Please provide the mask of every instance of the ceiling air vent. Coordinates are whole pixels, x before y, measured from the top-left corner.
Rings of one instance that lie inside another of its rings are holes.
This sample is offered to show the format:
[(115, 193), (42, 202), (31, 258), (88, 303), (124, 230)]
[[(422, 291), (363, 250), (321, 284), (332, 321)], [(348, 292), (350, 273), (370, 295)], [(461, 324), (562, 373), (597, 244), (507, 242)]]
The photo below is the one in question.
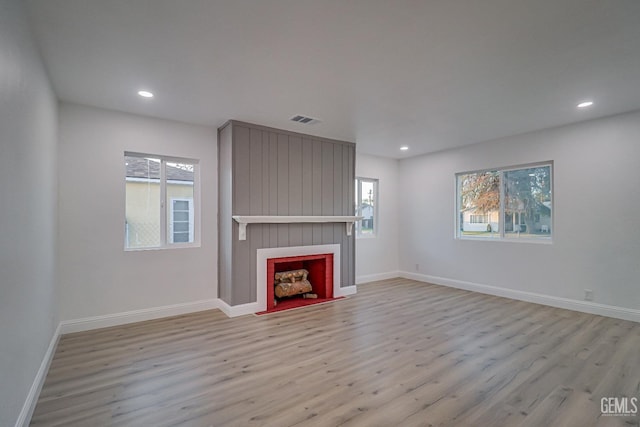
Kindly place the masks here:
[(295, 115), (289, 120), (303, 124), (314, 124), (320, 122), (320, 120), (306, 116), (300, 115)]

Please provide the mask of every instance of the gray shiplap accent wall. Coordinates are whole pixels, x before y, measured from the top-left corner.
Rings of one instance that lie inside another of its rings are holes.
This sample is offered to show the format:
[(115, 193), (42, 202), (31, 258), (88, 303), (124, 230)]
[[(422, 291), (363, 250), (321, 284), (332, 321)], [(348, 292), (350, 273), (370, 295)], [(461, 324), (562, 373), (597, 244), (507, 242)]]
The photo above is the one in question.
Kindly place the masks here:
[[(219, 163), (218, 167), (219, 179), (219, 213), (218, 224), (221, 224), (220, 218), (227, 218), (231, 216), (231, 203), (223, 203), (222, 200), (231, 200), (232, 196), (232, 177), (230, 164), (231, 154), (231, 127), (223, 128), (219, 133)], [(218, 293), (219, 298), (228, 302), (231, 300), (231, 278), (232, 264), (231, 251), (227, 250), (223, 251), (222, 248), (231, 248), (232, 244), (232, 231), (231, 227), (219, 227), (219, 244)]]
[(312, 224), (252, 224), (247, 227), (247, 241), (237, 240), (238, 225), (230, 215), (354, 215), (355, 144), (311, 136), (231, 120), (219, 130), (220, 183), (231, 189), (231, 194), (222, 187), (220, 193), (220, 234), (219, 297), (230, 305), (256, 302), (256, 250), (262, 248), (330, 244), (341, 244), (341, 265), (341, 286), (355, 285), (355, 236), (347, 236), (344, 223)]

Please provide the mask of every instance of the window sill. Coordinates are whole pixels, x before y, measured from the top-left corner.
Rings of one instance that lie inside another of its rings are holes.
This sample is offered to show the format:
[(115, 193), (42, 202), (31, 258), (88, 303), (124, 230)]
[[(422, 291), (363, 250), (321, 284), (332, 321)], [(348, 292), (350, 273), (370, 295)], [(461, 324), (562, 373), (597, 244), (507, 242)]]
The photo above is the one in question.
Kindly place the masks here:
[(361, 239), (367, 240), (369, 239), (373, 239), (377, 238), (377, 235), (375, 234), (373, 235), (356, 235), (356, 239), (360, 240)]
[(553, 244), (552, 238), (542, 239), (520, 238), (501, 238), (479, 237), (466, 237), (456, 236), (454, 240), (467, 241), (478, 241), (489, 242), (512, 243), (528, 243), (548, 245)]

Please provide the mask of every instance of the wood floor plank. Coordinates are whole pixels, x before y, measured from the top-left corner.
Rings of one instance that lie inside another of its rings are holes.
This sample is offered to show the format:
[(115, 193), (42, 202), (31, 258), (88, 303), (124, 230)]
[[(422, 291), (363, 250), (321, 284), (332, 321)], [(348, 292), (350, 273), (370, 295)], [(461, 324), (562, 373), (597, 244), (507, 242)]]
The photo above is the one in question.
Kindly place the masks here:
[(215, 310), (62, 336), (32, 418), (32, 426), (355, 426), (601, 426), (638, 426), (639, 417), (605, 417), (600, 414), (601, 397), (640, 397), (640, 324), (575, 312), (402, 279), (393, 279), (360, 285), (356, 295), (333, 303), (259, 317), (251, 316), (230, 319)]

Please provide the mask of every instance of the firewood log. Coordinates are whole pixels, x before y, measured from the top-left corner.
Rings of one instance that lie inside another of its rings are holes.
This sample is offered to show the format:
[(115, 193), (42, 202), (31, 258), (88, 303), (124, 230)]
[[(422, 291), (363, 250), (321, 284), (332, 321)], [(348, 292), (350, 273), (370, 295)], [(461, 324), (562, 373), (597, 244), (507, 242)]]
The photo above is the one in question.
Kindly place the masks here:
[(290, 296), (307, 293), (312, 291), (312, 287), (309, 281), (305, 279), (306, 280), (297, 281), (290, 283), (285, 282), (276, 284), (274, 288), (274, 292), (276, 297), (280, 298)]
[(292, 283), (296, 281), (302, 281), (307, 279), (308, 275), (308, 271), (305, 269), (298, 269), (300, 270), (285, 271), (281, 272), (277, 272), (274, 276), (275, 284), (282, 283)]

